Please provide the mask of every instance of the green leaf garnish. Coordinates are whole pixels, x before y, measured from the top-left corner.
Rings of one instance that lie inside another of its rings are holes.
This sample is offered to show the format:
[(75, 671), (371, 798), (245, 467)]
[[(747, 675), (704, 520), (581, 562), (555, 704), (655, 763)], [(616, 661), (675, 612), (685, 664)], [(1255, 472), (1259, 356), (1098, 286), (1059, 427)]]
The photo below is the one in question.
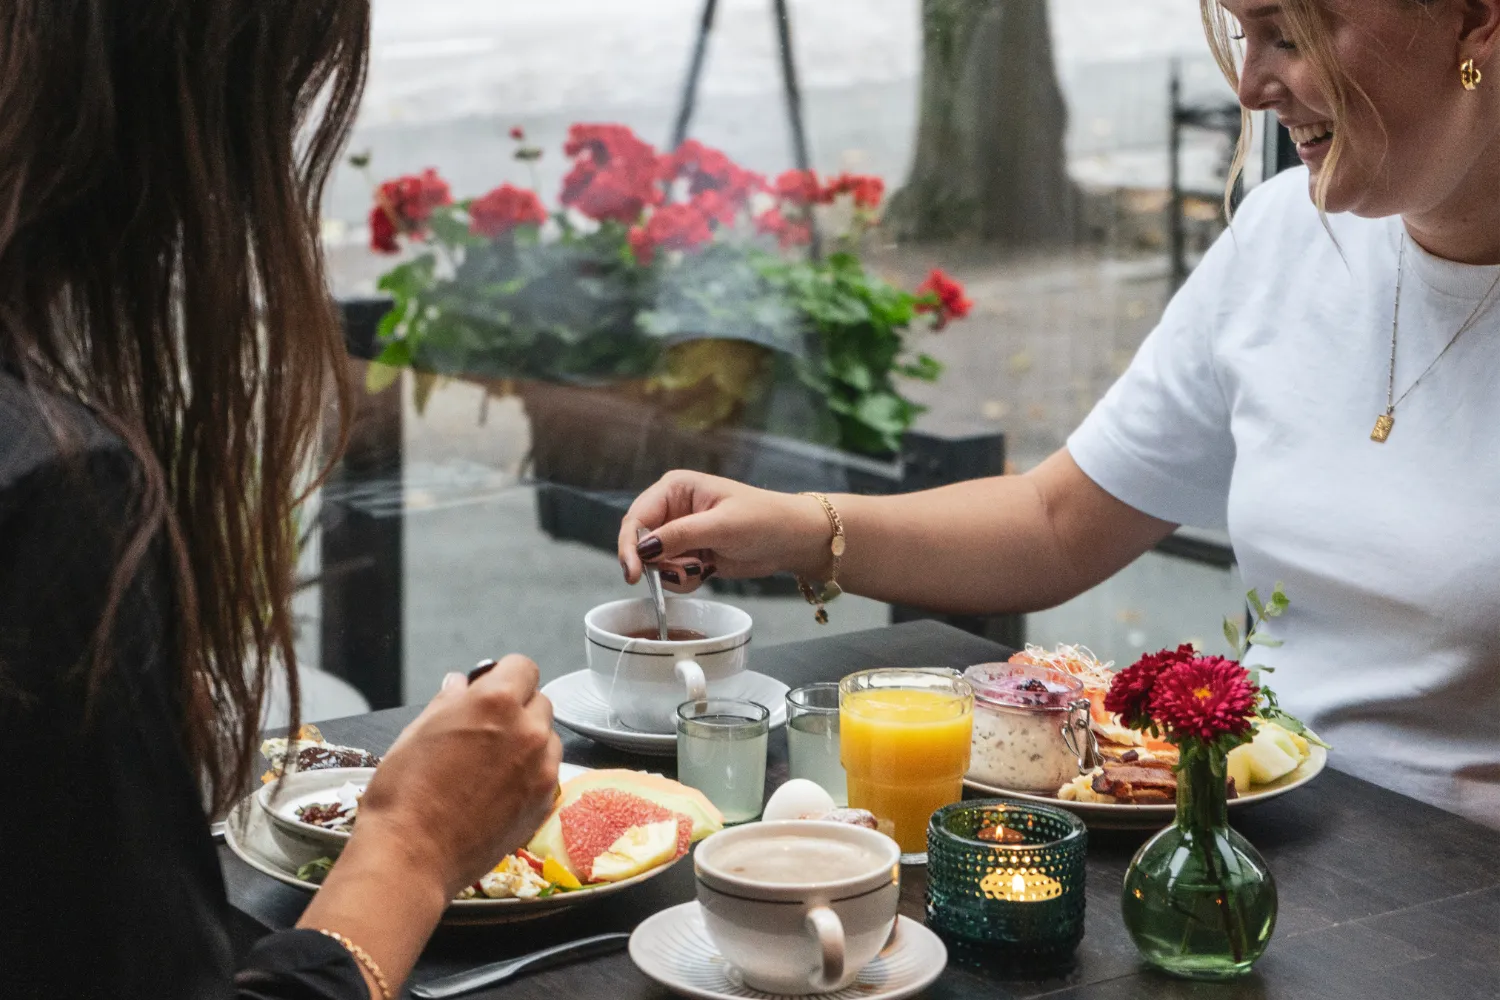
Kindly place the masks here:
[(321, 885), (334, 865), (334, 859), (327, 857), (320, 857), (297, 868), (296, 877), (300, 880)]

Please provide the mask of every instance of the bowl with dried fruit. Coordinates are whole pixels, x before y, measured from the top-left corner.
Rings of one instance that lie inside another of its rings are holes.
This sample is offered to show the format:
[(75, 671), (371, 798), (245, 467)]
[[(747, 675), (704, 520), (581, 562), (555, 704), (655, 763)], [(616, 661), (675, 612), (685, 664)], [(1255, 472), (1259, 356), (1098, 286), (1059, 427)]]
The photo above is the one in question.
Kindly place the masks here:
[(263, 785), (255, 794), (256, 804), (268, 819), (272, 835), (283, 852), (300, 864), (321, 857), (336, 858), (348, 843), (358, 815), (359, 800), (375, 773), (375, 768), (330, 768), (312, 771), (293, 772)]

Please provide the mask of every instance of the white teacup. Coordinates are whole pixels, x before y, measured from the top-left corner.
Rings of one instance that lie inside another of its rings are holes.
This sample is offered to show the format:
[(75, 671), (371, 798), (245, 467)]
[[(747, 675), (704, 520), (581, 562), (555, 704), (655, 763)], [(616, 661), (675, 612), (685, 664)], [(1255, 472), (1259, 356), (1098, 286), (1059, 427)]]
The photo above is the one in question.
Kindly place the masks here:
[(748, 613), (729, 605), (692, 598), (668, 598), (668, 622), (674, 629), (690, 629), (706, 635), (704, 639), (673, 641), (630, 637), (630, 633), (656, 630), (655, 612), (649, 600), (624, 600), (597, 606), (585, 616), (587, 656), (595, 688), (622, 724), (639, 732), (664, 734), (676, 732), (675, 709), (685, 701), (701, 700), (709, 696), (734, 698), (741, 694), (739, 682), (747, 664), (752, 622)]
[(899, 845), (887, 836), (865, 828), (826, 822), (788, 821), (751, 824), (717, 833), (700, 844), (695, 855), (697, 894), (708, 933), (725, 959), (739, 971), (746, 987), (770, 994), (799, 995), (839, 991), (850, 985), (887, 942), (897, 915), (900, 892)]

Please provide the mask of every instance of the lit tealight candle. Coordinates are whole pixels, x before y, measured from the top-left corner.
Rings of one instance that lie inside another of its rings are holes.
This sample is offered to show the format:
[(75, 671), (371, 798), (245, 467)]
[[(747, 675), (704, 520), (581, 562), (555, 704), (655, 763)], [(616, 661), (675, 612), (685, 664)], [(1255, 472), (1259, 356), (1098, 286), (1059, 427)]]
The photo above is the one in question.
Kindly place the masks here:
[(1025, 903), (1046, 901), (1061, 897), (1063, 890), (1061, 882), (1039, 872), (1010, 870), (994, 870), (981, 881), (980, 888), (989, 899)]

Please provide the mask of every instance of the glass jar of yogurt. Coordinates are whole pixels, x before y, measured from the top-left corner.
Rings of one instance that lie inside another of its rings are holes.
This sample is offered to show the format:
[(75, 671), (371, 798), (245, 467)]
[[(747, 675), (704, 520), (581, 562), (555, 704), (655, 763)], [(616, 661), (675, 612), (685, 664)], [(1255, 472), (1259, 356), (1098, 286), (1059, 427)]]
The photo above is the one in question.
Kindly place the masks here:
[(983, 784), (1007, 790), (1052, 795), (1079, 775), (1082, 762), (1074, 748), (1079, 744), (1067, 734), (1081, 731), (1087, 737), (1089, 703), (1080, 680), (1065, 672), (1037, 665), (994, 663), (970, 667), (964, 675), (975, 691), (970, 778)]

